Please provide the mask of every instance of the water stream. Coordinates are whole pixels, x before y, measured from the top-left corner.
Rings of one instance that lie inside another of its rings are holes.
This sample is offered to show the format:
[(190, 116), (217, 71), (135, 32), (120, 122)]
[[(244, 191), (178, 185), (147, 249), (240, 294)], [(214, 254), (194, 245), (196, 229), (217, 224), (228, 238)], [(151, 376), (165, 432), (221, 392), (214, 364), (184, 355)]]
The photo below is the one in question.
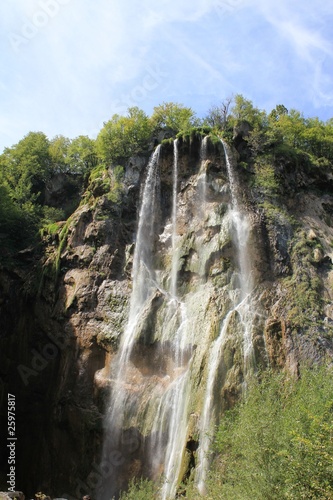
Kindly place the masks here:
[[(152, 434), (156, 436), (153, 442), (152, 455), (163, 456), (164, 467), (163, 474), (163, 482), (160, 492), (160, 500), (166, 500), (175, 496), (179, 479), (180, 470), (187, 437), (187, 411), (189, 399), (189, 381), (191, 360), (187, 350), (187, 339), (188, 335), (187, 328), (187, 313), (185, 304), (179, 299), (177, 288), (179, 258), (177, 244), (177, 204), (178, 182), (178, 163), (179, 159), (177, 138), (174, 143), (172, 206), (172, 261), (171, 266), (170, 299), (166, 307), (166, 318), (170, 318), (164, 329), (162, 338), (165, 342), (172, 341), (173, 359), (174, 364), (173, 371), (175, 378), (161, 398), (159, 404), (154, 421)], [(178, 325), (173, 331), (167, 325)]]
[[(154, 151), (147, 168), (147, 175), (142, 195), (132, 272), (133, 286), (127, 325), (122, 336), (118, 352), (112, 361), (110, 378), (112, 392), (105, 422), (106, 430), (104, 440), (104, 460), (108, 459), (114, 450), (122, 450), (121, 443), (123, 432), (133, 427), (141, 433), (142, 445), (140, 449), (140, 458), (151, 478), (160, 482), (159, 499), (164, 500), (175, 498), (180, 480), (189, 431), (189, 416), (194, 387), (192, 371), (196, 357), (193, 336), (195, 323), (199, 317), (200, 303), (189, 313), (188, 298), (179, 292), (178, 285), (181, 241), (178, 200), (179, 190), (179, 141), (175, 139), (173, 151), (172, 196), (170, 217), (159, 240), (163, 242), (169, 241), (166, 269), (155, 270), (154, 255), (156, 239), (156, 216), (160, 212), (159, 183), (159, 168), (160, 146)], [(236, 271), (234, 275), (233, 285), (229, 291), (230, 307), (222, 322), (219, 334), (210, 347), (206, 347), (210, 329), (204, 330), (196, 338), (202, 345), (201, 354), (207, 352), (207, 379), (199, 429), (199, 445), (195, 480), (199, 490), (203, 495), (210, 462), (209, 452), (215, 424), (217, 407), (214, 394), (226, 336), (236, 315), (243, 330), (244, 373), (250, 369), (252, 352), (252, 325), (251, 296), (253, 285), (248, 247), (249, 222), (241, 207), (231, 151), (223, 142), (231, 196), (231, 204), (222, 224), (227, 234), (227, 226), (237, 252)], [(197, 179), (196, 213), (202, 214), (201, 223), (204, 234), (206, 221), (207, 176), (206, 171), (207, 149), (207, 137), (201, 142), (200, 159), (200, 168)], [(117, 491), (117, 468), (104, 486), (104, 493), (99, 496), (99, 500), (109, 500)], [(148, 325), (149, 341), (147, 345), (139, 340), (147, 317), (156, 322)], [(159, 304), (152, 310), (154, 299)], [(148, 359), (150, 351), (153, 359)]]
[(246, 214), (241, 212), (240, 207), (238, 187), (235, 176), (232, 154), (228, 145), (222, 140), (224, 150), (231, 197), (231, 203), (229, 208), (230, 224), (230, 230), (237, 253), (238, 277), (234, 290), (229, 291), (232, 306), (222, 322), (219, 335), (213, 343), (210, 349), (208, 365), (208, 373), (201, 419), (198, 455), (198, 462), (195, 479), (198, 490), (203, 496), (206, 491), (205, 485), (210, 462), (210, 452), (216, 421), (214, 417), (214, 391), (218, 369), (220, 364), (227, 332), (232, 318), (237, 314), (242, 325), (243, 337), (244, 379), (253, 366), (252, 332), (253, 314), (251, 300), (251, 293), (253, 289), (253, 284), (249, 246), (249, 222)]
[[(121, 340), (117, 355), (113, 360), (111, 367), (110, 379), (112, 383), (112, 388), (109, 405), (104, 422), (105, 430), (103, 450), (103, 460), (106, 464), (115, 453), (121, 454), (122, 445), (121, 441), (125, 420), (133, 410), (133, 396), (130, 358), (132, 353), (136, 338), (136, 329), (146, 303), (148, 299), (156, 289), (153, 262), (153, 246), (159, 189), (159, 173), (158, 169), (160, 152), (160, 146), (158, 146), (149, 161), (146, 179), (142, 195), (142, 201), (139, 216), (139, 220), (133, 262), (132, 278), (133, 282), (128, 321)], [(117, 470), (114, 470), (99, 496), (102, 500), (111, 498), (117, 492), (116, 479)]]
[(200, 156), (200, 168), (198, 181), (199, 185), (200, 209), (203, 215), (205, 214), (207, 195), (207, 174), (206, 165), (208, 145), (209, 136), (205, 136), (201, 141)]

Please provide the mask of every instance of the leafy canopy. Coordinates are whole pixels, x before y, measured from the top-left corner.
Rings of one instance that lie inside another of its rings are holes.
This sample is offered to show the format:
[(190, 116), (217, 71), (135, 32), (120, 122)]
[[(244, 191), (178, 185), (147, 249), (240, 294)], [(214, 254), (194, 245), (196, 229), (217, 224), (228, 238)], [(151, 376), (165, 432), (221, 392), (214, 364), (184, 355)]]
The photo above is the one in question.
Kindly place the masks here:
[(181, 131), (186, 132), (193, 127), (200, 125), (200, 120), (197, 119), (194, 111), (190, 107), (186, 107), (181, 104), (170, 102), (154, 107), (154, 111), (151, 118), (151, 122), (155, 129), (170, 128), (175, 134)]
[(105, 123), (97, 138), (96, 144), (98, 157), (104, 164), (109, 165), (120, 161), (138, 153), (144, 148), (148, 146), (152, 131), (152, 125), (147, 115), (137, 107), (133, 107), (128, 109), (128, 115), (124, 117), (116, 114), (109, 121)]
[(212, 477), (211, 489), (216, 488), (218, 482), (221, 498), (233, 500), (248, 498), (262, 500), (270, 499), (275, 500), (303, 498), (310, 499), (333, 499), (333, 441), (332, 437), (333, 419), (333, 387), (331, 381), (332, 374), (324, 368), (315, 370), (304, 369), (300, 380), (290, 380), (285, 375), (268, 372), (259, 379), (253, 381), (244, 400), (223, 418), (216, 439), (216, 449), (220, 455), (219, 465)]

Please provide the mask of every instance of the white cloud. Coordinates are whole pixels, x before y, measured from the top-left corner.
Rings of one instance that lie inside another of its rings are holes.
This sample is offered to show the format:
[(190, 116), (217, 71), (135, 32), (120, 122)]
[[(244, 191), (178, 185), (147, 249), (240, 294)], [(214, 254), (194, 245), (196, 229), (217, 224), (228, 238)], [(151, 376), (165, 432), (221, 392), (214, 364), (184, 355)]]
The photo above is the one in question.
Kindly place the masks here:
[[(332, 40), (329, 21), (333, 8), (328, 1), (312, 0), (311, 4), (295, 0), (280, 0), (278, 4), (268, 0), (159, 0), (128, 0), (124, 2), (120, 0), (61, 0), (57, 14), (52, 17), (15, 53), (9, 43), (9, 33), (21, 33), (24, 23), (31, 20), (40, 7), (41, 0), (12, 0), (1, 4), (0, 28), (1, 34), (0, 100), (2, 115), (3, 144), (10, 145), (31, 129), (43, 130), (50, 135), (58, 133), (73, 136), (90, 130), (94, 134), (113, 113), (133, 103), (147, 110), (163, 101), (174, 100), (190, 105), (194, 108), (224, 97), (232, 92), (242, 92), (260, 107), (267, 102), (284, 102), (295, 99), (294, 107), (298, 106), (298, 96), (302, 96), (301, 106), (315, 107), (332, 106)], [(159, 67), (162, 77), (154, 81), (149, 76), (149, 68)]]

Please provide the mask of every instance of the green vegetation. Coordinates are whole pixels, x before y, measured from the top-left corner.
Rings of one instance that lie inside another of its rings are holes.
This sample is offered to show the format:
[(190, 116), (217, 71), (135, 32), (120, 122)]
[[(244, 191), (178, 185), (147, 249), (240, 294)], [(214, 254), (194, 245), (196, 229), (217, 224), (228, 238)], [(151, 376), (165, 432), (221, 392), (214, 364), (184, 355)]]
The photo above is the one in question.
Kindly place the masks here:
[(295, 157), (298, 153), (307, 154), (313, 165), (320, 164), (328, 166), (327, 160), (333, 161), (333, 119), (323, 122), (317, 118), (305, 118), (302, 113), (294, 109), (288, 110), (284, 105), (278, 104), (269, 114), (255, 107), (251, 101), (238, 94), (232, 99), (228, 98), (220, 104), (212, 107), (204, 121), (221, 135), (221, 133), (227, 138), (231, 139), (233, 131), (246, 123), (248, 127), (248, 132), (244, 137), (254, 158), (263, 153), (272, 155), (273, 159), (282, 155), (291, 155)]
[[(10, 262), (17, 251), (38, 243), (41, 234), (48, 234), (50, 226), (55, 230), (55, 223), (67, 219), (79, 204), (80, 196), (85, 190), (84, 202), (94, 200), (103, 195), (107, 196), (112, 203), (119, 203), (121, 199), (124, 166), (130, 157), (138, 154), (148, 157), (161, 131), (169, 138), (161, 142), (167, 144), (177, 136), (190, 143), (197, 138), (210, 134), (212, 143), (218, 143), (221, 136), (231, 143), (240, 136), (247, 146), (242, 148), (239, 161), (252, 187), (256, 190), (260, 204), (269, 204), (279, 209), (279, 198), (289, 186), (285, 184), (284, 171), (292, 172), (302, 170), (316, 173), (318, 180), (322, 173), (332, 173), (333, 149), (333, 119), (323, 122), (316, 118), (306, 118), (296, 110), (288, 110), (280, 103), (269, 114), (255, 107), (251, 101), (239, 94), (211, 107), (205, 119), (199, 119), (191, 108), (178, 103), (167, 102), (155, 107), (150, 117), (138, 107), (130, 107), (126, 116), (115, 115), (105, 123), (96, 140), (82, 135), (72, 140), (59, 134), (50, 141), (43, 132), (31, 132), (13, 146), (5, 149), (0, 158), (0, 232), (1, 244), (0, 263)], [(52, 195), (52, 188), (63, 182), (63, 198), (58, 200), (56, 194)]]
[(133, 107), (128, 109), (128, 115), (124, 117), (116, 114), (109, 121), (105, 123), (97, 138), (96, 143), (98, 158), (103, 165), (109, 166), (127, 159), (131, 156), (139, 153), (147, 149), (153, 130), (152, 124), (147, 115), (137, 107)]
[(255, 163), (255, 174), (256, 172), (255, 181), (255, 185), (259, 188), (266, 194), (273, 195), (277, 193), (279, 188), (279, 184), (276, 177), (274, 168), (270, 161), (266, 157), (262, 157), (257, 159)]
[[(44, 234), (43, 228), (55, 227), (55, 222), (66, 219), (76, 207), (83, 182), (88, 173), (96, 162), (95, 142), (87, 137), (81, 136), (72, 141), (64, 136), (57, 136), (50, 141), (43, 132), (31, 132), (11, 148), (6, 148), (0, 158), (0, 191), (1, 195), (0, 208), (0, 232), (2, 243), (0, 258), (0, 263), (7, 264), (13, 260), (18, 250), (38, 243), (40, 236)], [(59, 183), (59, 176), (62, 176), (62, 188), (64, 193), (65, 201), (57, 201), (57, 196), (50, 197), (53, 183)], [(50, 232), (45, 228), (46, 233)]]
[(67, 240), (69, 228), (72, 220), (70, 217), (66, 222), (66, 223), (62, 228), (59, 234), (59, 245), (57, 249), (55, 261), (55, 274), (57, 277), (60, 271), (61, 255), (67, 243)]
[(124, 170), (122, 166), (118, 165), (113, 168), (107, 169), (104, 165), (100, 164), (91, 170), (88, 182), (88, 186), (83, 198), (83, 203), (90, 202), (100, 196), (105, 195), (110, 202), (117, 203), (121, 200), (121, 195), (123, 186), (122, 182), (124, 174)]
[[(206, 500), (295, 500), (301, 499), (312, 500), (316, 499), (325, 500), (333, 499), (333, 397), (332, 373), (325, 368), (309, 370), (305, 368), (301, 373), (300, 379), (293, 379), (284, 374), (267, 371), (250, 383), (242, 401), (224, 415), (217, 431), (214, 448), (215, 457), (207, 484)], [(152, 484), (148, 481), (141, 481), (136, 486), (133, 482), (128, 493), (121, 496), (122, 500), (157, 498)], [(180, 497), (195, 500), (202, 498), (198, 493), (194, 484), (191, 483), (181, 487), (184, 492)]]
[(155, 107), (151, 120), (152, 125), (155, 130), (158, 129), (169, 128), (174, 134), (188, 132), (192, 128), (200, 125), (200, 120), (196, 118), (194, 111), (190, 108), (177, 103), (169, 102)]
[(304, 369), (300, 380), (288, 379), (287, 375), (268, 372), (263, 374), (261, 378), (252, 381), (242, 402), (224, 416), (216, 436), (216, 451), (219, 455), (209, 484), (210, 498), (231, 500), (302, 499), (333, 499), (333, 438), (332, 434), (333, 422), (333, 387), (331, 381), (332, 374), (323, 368), (316, 370)]
[(322, 250), (320, 242), (316, 237), (310, 239), (304, 231), (299, 231), (292, 242), (291, 254), (291, 258), (293, 269), (293, 275), (285, 280), (285, 285), (288, 292), (285, 307), (288, 319), (294, 327), (299, 328), (299, 327), (314, 326), (320, 322), (323, 302), (322, 295), (321, 282), (316, 271), (316, 263), (314, 257), (314, 249)]
[(122, 493), (120, 499), (123, 500), (148, 500), (148, 499), (152, 500), (156, 497), (157, 493), (157, 489), (151, 481), (143, 479), (136, 481), (132, 481), (127, 492)]

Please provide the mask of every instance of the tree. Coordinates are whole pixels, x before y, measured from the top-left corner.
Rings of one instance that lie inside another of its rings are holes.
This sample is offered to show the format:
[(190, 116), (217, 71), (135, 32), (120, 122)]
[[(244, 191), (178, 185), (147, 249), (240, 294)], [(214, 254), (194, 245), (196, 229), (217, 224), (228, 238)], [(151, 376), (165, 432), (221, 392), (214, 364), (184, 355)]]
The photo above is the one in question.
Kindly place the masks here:
[(72, 140), (68, 148), (67, 153), (67, 163), (71, 172), (76, 173), (80, 173), (85, 174), (91, 170), (97, 163), (97, 159), (96, 146), (95, 141), (87, 136), (80, 135), (76, 138)]
[(288, 110), (283, 104), (279, 104), (270, 112), (269, 117), (269, 119), (273, 121), (277, 121), (283, 116), (288, 114)]
[(216, 441), (216, 448), (220, 455), (219, 462), (222, 466), (222, 471), (217, 471), (212, 477), (211, 491), (216, 491), (215, 481), (221, 479), (219, 486), (219, 493), (223, 499), (230, 500), (250, 498), (279, 500), (284, 499), (333, 499), (333, 474), (332, 461), (333, 451), (332, 428), (333, 390), (331, 380), (332, 372), (323, 367), (319, 369), (303, 369), (300, 380), (293, 380), (284, 375), (269, 371), (250, 384), (244, 400), (222, 418)]
[(199, 125), (199, 121), (196, 117), (194, 111), (190, 108), (177, 103), (168, 102), (153, 108), (155, 109), (151, 117), (151, 122), (153, 125), (154, 129), (170, 128), (175, 134), (181, 131), (187, 132), (192, 127)]
[(234, 98), (234, 105), (231, 111), (236, 123), (242, 121), (246, 121), (252, 126), (266, 127), (267, 118), (266, 113), (253, 106), (253, 102), (238, 94)]
[(52, 161), (49, 150), (50, 143), (45, 134), (41, 132), (30, 132), (17, 144), (10, 148), (6, 148), (0, 159), (0, 178), (3, 184), (7, 185), (12, 198), (22, 205), (28, 202), (35, 203), (47, 180), (50, 176), (52, 172)]
[(52, 163), (53, 168), (56, 173), (63, 172), (67, 171), (68, 158), (68, 150), (71, 143), (70, 139), (61, 135), (56, 135), (50, 142), (49, 151)]
[(110, 121), (105, 123), (98, 136), (96, 142), (97, 152), (98, 156), (102, 162), (108, 165), (120, 161), (140, 152), (142, 150), (147, 147), (152, 131), (152, 127), (147, 115), (137, 107), (133, 107), (128, 109), (128, 115), (125, 117), (115, 114)]
[(233, 97), (228, 97), (218, 105), (214, 105), (209, 109), (207, 117), (205, 119), (209, 126), (217, 128), (223, 130), (226, 128), (228, 119), (229, 112)]
[(302, 136), (304, 132), (305, 128), (305, 121), (303, 116), (298, 110), (292, 109), (288, 114), (284, 114), (280, 115), (277, 121), (273, 125), (273, 130), (275, 129), (282, 139), (286, 143), (294, 148), (301, 149), (303, 143)]

